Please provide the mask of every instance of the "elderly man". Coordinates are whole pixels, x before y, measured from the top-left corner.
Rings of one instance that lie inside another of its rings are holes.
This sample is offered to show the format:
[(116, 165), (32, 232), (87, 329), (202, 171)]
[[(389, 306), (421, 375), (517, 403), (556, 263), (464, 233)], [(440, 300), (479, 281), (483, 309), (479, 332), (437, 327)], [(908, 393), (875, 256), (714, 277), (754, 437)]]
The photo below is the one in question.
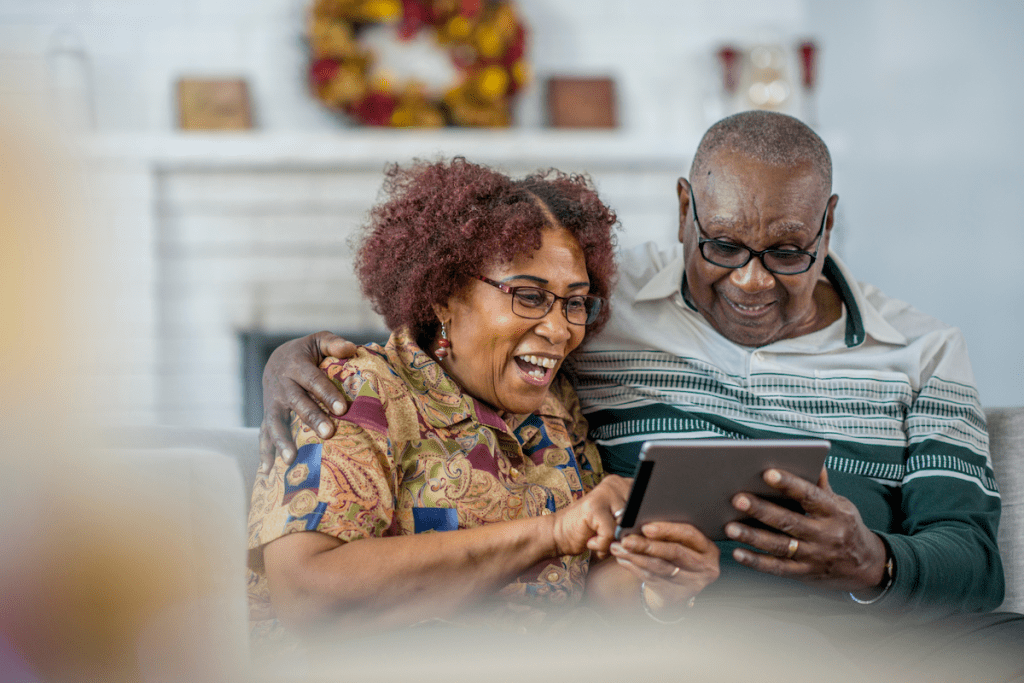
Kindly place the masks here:
[(940, 605), (949, 612), (994, 609), (1003, 599), (1003, 576), (995, 539), (1001, 504), (988, 457), (986, 428), (960, 332), (856, 282), (829, 248), (838, 196), (831, 194), (831, 160), (822, 140), (798, 120), (771, 112), (747, 112), (721, 121), (707, 132), (694, 158), (689, 179), (678, 182), (681, 251), (662, 252), (652, 244), (623, 254), (612, 324), (576, 359), (577, 389), (609, 470), (632, 475), (640, 444), (646, 439), (719, 436), (752, 438), (820, 436), (833, 442), (825, 479), (814, 485), (783, 473), (776, 487), (802, 504), (803, 516), (750, 496), (739, 496), (733, 503), (776, 531), (758, 530), (739, 523), (727, 526), (728, 536), (754, 549), (729, 548), (732, 559), (753, 569), (847, 591), (853, 601), (899, 606)]
[[(949, 622), (955, 615), (993, 610), (1003, 599), (1003, 573), (995, 538), (1001, 504), (988, 455), (987, 433), (961, 333), (855, 280), (829, 248), (838, 196), (831, 193), (831, 159), (821, 138), (798, 120), (770, 112), (745, 112), (717, 122), (704, 136), (694, 157), (689, 180), (678, 180), (680, 246), (667, 252), (650, 243), (623, 254), (611, 322), (574, 360), (575, 383), (607, 470), (632, 476), (641, 444), (648, 439), (720, 437), (756, 438), (817, 436), (833, 443), (825, 472), (815, 484), (780, 471), (766, 472), (766, 482), (802, 506), (803, 515), (743, 493), (732, 504), (763, 524), (728, 524), (721, 579), (700, 597), (778, 606), (778, 596), (815, 605), (816, 620), (870, 615), (867, 628), (900, 622), (893, 613)], [(293, 447), (283, 419), (290, 407), (308, 424), (331, 426), (300, 386), (337, 411), (342, 398), (313, 366), (323, 355), (348, 353), (338, 338), (321, 333), (280, 348), (265, 374), (267, 410), (261, 442), (266, 460), (277, 447), (287, 460)], [(979, 618), (966, 628), (1010, 641), (1024, 636), (1018, 617)]]

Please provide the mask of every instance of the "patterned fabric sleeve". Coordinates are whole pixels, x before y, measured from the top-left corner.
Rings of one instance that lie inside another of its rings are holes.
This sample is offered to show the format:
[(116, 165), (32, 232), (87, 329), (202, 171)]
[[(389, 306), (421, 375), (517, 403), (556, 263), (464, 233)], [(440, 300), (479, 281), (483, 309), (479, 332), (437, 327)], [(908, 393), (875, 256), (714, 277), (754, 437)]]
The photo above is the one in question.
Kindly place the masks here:
[(250, 550), (256, 550), (285, 534), (303, 531), (319, 531), (347, 542), (361, 538), (386, 535), (393, 525), (397, 480), (397, 473), (388, 436), (387, 408), (380, 394), (380, 385), (372, 374), (360, 372), (359, 363), (328, 360), (322, 367), (350, 400), (350, 408), (342, 418), (333, 418), (337, 432), (331, 439), (325, 441), (296, 419), (294, 430), (298, 447), (297, 457), (287, 469), (278, 459), (269, 476), (256, 483), (250, 517)]

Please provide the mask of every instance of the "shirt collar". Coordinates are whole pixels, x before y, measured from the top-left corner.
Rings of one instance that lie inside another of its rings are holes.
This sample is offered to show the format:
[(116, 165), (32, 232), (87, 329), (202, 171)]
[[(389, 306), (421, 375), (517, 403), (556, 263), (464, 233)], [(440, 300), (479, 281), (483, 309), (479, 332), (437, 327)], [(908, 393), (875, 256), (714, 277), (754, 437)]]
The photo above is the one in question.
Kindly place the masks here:
[[(858, 282), (853, 278), (848, 269), (834, 253), (830, 252), (825, 260), (823, 273), (839, 294), (847, 312), (845, 336), (846, 347), (855, 347), (863, 343), (868, 335), (881, 342), (902, 345), (908, 344), (906, 337), (887, 322), (884, 318), (868, 300)], [(681, 250), (679, 255), (660, 270), (640, 289), (635, 298), (636, 302), (660, 300), (678, 295), (688, 309), (697, 314), (696, 308), (681, 294), (685, 289), (685, 260)]]

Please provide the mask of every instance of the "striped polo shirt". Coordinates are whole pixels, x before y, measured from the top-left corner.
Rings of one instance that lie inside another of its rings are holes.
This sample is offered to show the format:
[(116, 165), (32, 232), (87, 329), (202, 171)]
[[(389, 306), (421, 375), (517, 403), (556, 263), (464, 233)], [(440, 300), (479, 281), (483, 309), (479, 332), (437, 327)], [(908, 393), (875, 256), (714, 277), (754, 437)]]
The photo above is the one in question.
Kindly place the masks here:
[(648, 439), (818, 437), (833, 444), (826, 465), (833, 490), (855, 502), (867, 527), (881, 534), (892, 550), (898, 569), (896, 582), (885, 601), (903, 606), (940, 602), (952, 611), (990, 609), (1002, 602), (1003, 574), (995, 541), (1001, 501), (991, 466), (985, 422), (962, 333), (867, 285), (856, 282), (835, 254), (828, 255), (823, 272), (844, 303), (841, 318), (822, 330), (755, 348), (738, 345), (721, 335), (682, 296), (684, 261), (680, 244), (667, 252), (648, 242), (621, 255), (620, 281), (612, 299), (613, 315), (609, 325), (577, 354), (572, 366), (574, 382), (607, 472), (632, 475), (642, 443)]

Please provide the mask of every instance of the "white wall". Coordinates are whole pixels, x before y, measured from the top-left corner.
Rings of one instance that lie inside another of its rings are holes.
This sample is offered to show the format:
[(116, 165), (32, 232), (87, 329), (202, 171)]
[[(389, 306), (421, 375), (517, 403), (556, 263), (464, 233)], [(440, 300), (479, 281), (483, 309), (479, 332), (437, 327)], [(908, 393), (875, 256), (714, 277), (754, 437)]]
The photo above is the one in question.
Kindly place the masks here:
[[(557, 73), (615, 75), (621, 95), (621, 135), (642, 145), (676, 148), (684, 159), (709, 121), (710, 50), (720, 42), (770, 35), (786, 41), (810, 35), (823, 45), (819, 115), (821, 132), (835, 151), (841, 214), (837, 243), (847, 261), (868, 281), (965, 330), (985, 404), (1024, 404), (1024, 283), (1015, 275), (1024, 240), (1016, 207), (1024, 141), (1018, 127), (1024, 105), (1021, 75), (1024, 4), (989, 0), (966, 5), (948, 0), (869, 0), (841, 3), (824, 0), (615, 0), (520, 0), (519, 5), (532, 30), (531, 59), (538, 78)], [(305, 94), (302, 34), (306, 0), (0, 0), (0, 97), (47, 89), (47, 54), (54, 55), (54, 44), (79, 45), (88, 58), (97, 128), (103, 134), (165, 134), (174, 129), (173, 82), (182, 75), (242, 76), (250, 80), (257, 123), (265, 131), (337, 134), (357, 139), (361, 131), (348, 128)], [(151, 225), (132, 230), (133, 211), (123, 211), (104, 237), (113, 247), (131, 242), (129, 275), (138, 286), (125, 296), (138, 326), (153, 326), (155, 301)], [(539, 89), (535, 88), (519, 104), (520, 124), (534, 128), (541, 122)], [(968, 258), (967, 247), (982, 238), (994, 246), (988, 258)], [(136, 168), (125, 191), (137, 196), (151, 191)], [(665, 235), (672, 226), (626, 226), (637, 234)], [(140, 392), (155, 393), (153, 378), (139, 377)], [(107, 207), (118, 206), (116, 190)]]
[(837, 160), (844, 231), (843, 255), (861, 278), (964, 330), (983, 402), (990, 405), (1024, 404), (1024, 279), (1020, 277), (1024, 245), (1021, 199), (1024, 176), (1024, 3), (995, 0), (967, 3), (944, 0), (863, 0), (857, 3), (810, 0), (806, 3), (809, 29), (824, 43), (821, 115), (826, 130), (842, 134), (844, 152)]

